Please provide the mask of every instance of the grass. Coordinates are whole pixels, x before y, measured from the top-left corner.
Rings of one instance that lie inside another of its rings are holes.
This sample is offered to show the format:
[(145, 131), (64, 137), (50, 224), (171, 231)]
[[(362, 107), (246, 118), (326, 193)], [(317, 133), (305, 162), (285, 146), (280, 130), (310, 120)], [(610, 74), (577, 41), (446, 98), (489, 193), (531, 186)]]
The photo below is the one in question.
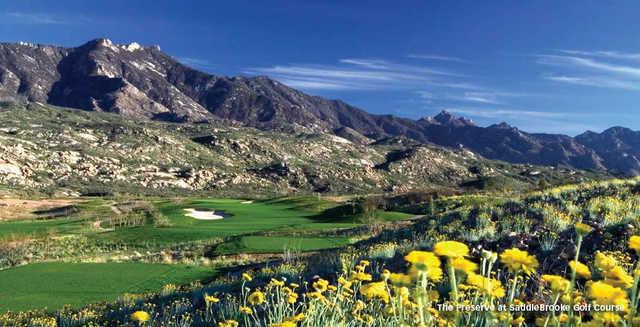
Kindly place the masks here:
[(21, 236), (27, 236), (38, 237), (47, 234), (77, 234), (89, 231), (87, 221), (92, 221), (113, 213), (105, 200), (99, 199), (89, 199), (76, 205), (79, 212), (74, 213), (67, 217), (48, 219), (34, 219), (14, 220), (4, 221), (0, 222), (0, 240)]
[[(331, 238), (324, 240), (316, 235), (306, 238), (298, 246), (299, 238), (288, 234), (295, 235), (301, 232), (319, 233), (325, 231), (358, 226), (358, 214), (333, 209), (341, 206), (339, 203), (312, 196), (281, 198), (247, 203), (243, 200), (225, 199), (199, 199), (165, 200), (153, 202), (159, 212), (169, 220), (171, 226), (159, 227), (152, 224), (132, 227), (120, 227), (110, 231), (97, 231), (90, 228), (91, 222), (116, 214), (109, 208), (109, 202), (102, 200), (89, 200), (79, 205), (79, 211), (68, 217), (45, 220), (28, 220), (0, 222), (0, 240), (20, 236), (30, 236), (83, 234), (102, 243), (118, 243), (134, 246), (162, 246), (212, 240), (277, 230), (282, 237), (273, 238), (263, 247), (244, 244), (229, 247), (250, 251), (265, 252), (272, 249), (279, 253), (285, 247), (303, 250), (315, 250), (348, 243), (345, 239)], [(185, 208), (223, 211), (228, 215), (222, 220), (198, 220), (185, 215)], [(377, 220), (392, 221), (405, 219), (413, 216), (407, 213), (376, 211)], [(251, 244), (253, 238), (245, 238)]]
[(178, 285), (211, 277), (215, 273), (209, 268), (192, 266), (137, 263), (38, 263), (0, 271), (0, 312), (44, 308), (52, 310), (58, 309), (65, 305), (79, 307), (89, 303), (114, 300), (125, 293), (140, 293), (159, 290), (162, 286), (170, 283)]
[(401, 212), (387, 211), (377, 211), (376, 213), (376, 217), (381, 220), (388, 221), (395, 221), (407, 219), (416, 216), (411, 214)]
[(10, 221), (0, 223), (0, 240), (16, 236), (25, 236), (29, 235), (35, 237), (44, 235), (49, 233), (66, 234), (72, 234), (80, 232), (85, 224), (81, 219), (54, 219), (50, 220), (32, 220)]
[(216, 248), (216, 254), (249, 253), (271, 253), (284, 252), (284, 250), (303, 251), (310, 251), (340, 247), (350, 244), (349, 237), (305, 237), (283, 236), (245, 236), (222, 244)]
[[(161, 213), (171, 221), (171, 226), (159, 228), (152, 226), (144, 226), (117, 230), (113, 232), (104, 233), (97, 236), (105, 239), (133, 244), (142, 243), (169, 244), (236, 236), (245, 234), (275, 230), (322, 230), (352, 227), (356, 226), (352, 218), (331, 219), (325, 221), (314, 219), (319, 212), (337, 204), (312, 197), (299, 197), (249, 203), (245, 203), (241, 200), (220, 199), (202, 200), (187, 200), (177, 203), (173, 201), (163, 201), (156, 204)], [(190, 208), (225, 211), (229, 216), (222, 220), (211, 221), (199, 220), (185, 216), (184, 208)], [(386, 217), (392, 220), (405, 218), (411, 216), (400, 213), (383, 213)]]

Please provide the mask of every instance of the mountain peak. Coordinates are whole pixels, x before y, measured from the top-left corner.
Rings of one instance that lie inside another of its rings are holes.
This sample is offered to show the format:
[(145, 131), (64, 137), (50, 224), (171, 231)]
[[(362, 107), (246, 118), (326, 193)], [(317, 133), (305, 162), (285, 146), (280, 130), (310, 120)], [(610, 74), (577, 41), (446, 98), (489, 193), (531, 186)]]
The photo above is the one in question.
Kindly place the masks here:
[(495, 124), (488, 126), (488, 128), (501, 129), (516, 129), (516, 128), (503, 121), (497, 124)]
[(434, 117), (435, 120), (442, 123), (447, 123), (451, 121), (455, 118), (451, 113), (445, 110), (442, 110), (440, 113), (435, 116)]
[(465, 126), (475, 126), (472, 120), (464, 117), (457, 117), (445, 110), (442, 110), (439, 114), (435, 116), (431, 119), (426, 119), (429, 121), (438, 123), (442, 125), (454, 126), (458, 127)]
[(97, 38), (92, 40), (91, 40), (80, 46), (77, 48), (94, 49), (103, 48), (107, 48), (116, 51), (123, 50), (127, 51), (132, 52), (139, 50), (152, 49), (160, 50), (160, 47), (156, 45), (149, 47), (144, 47), (137, 42), (134, 41), (127, 44), (120, 44), (114, 43), (111, 39), (107, 38)]

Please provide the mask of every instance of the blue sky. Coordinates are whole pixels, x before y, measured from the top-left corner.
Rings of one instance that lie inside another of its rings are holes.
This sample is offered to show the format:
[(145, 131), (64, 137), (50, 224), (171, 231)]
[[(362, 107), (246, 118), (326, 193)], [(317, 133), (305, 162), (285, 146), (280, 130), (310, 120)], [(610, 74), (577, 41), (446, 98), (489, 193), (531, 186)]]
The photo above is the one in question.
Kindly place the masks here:
[(138, 42), (144, 45), (159, 44), (163, 50), (191, 66), (211, 73), (229, 75), (268, 75), (311, 94), (341, 99), (374, 113), (385, 113), (415, 118), (433, 115), (442, 110), (470, 117), (481, 126), (504, 121), (528, 131), (577, 134), (587, 130), (600, 131), (615, 124), (640, 130), (639, 100), (640, 95), (640, 26), (637, 19), (640, 8), (638, 1), (266, 1), (25, 1), (0, 3), (0, 40), (8, 42), (20, 41), (76, 46), (96, 37), (107, 37), (118, 43)]

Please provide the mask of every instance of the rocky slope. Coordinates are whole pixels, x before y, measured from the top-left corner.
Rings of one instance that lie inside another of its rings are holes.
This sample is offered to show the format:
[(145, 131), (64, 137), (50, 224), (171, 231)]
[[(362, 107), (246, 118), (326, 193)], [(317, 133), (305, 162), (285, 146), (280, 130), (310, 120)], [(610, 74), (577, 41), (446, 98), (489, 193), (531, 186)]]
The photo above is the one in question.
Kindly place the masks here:
[(444, 188), (455, 189), (464, 187), (504, 189), (527, 189), (542, 183), (574, 182), (606, 176), (577, 170), (509, 164), (485, 159), (465, 150), (453, 150), (391, 139), (377, 144), (363, 145), (332, 134), (267, 132), (245, 127), (230, 127), (225, 124), (180, 124), (130, 120), (111, 114), (86, 112), (34, 104), (26, 105), (0, 105), (0, 192), (36, 192), (61, 195), (100, 194), (117, 192), (162, 194), (198, 192), (245, 196), (322, 192), (335, 193), (405, 192), (410, 190)]
[(436, 116), (415, 120), (385, 115), (373, 115), (338, 100), (329, 100), (305, 94), (266, 77), (229, 77), (206, 74), (185, 66), (160, 50), (158, 46), (144, 47), (137, 44), (117, 45), (106, 39), (97, 39), (75, 48), (27, 44), (0, 44), (0, 99), (21, 102), (36, 102), (91, 111), (114, 112), (130, 118), (189, 123), (198, 122), (222, 122), (230, 126), (247, 126), (269, 131), (283, 131), (291, 133), (333, 133), (359, 143), (399, 136), (407, 137), (420, 142), (468, 149), (485, 157), (513, 162), (546, 165), (559, 165), (583, 169), (607, 169), (628, 174), (637, 174), (640, 170), (637, 153), (640, 149), (637, 142), (627, 142), (624, 146), (611, 149), (608, 145), (616, 142), (616, 136), (606, 133), (597, 138), (591, 137), (573, 138), (563, 135), (529, 134), (503, 123), (485, 128), (476, 126), (470, 120), (456, 117), (444, 112)]
[(640, 175), (640, 132), (621, 127), (613, 127), (601, 133), (597, 133), (589, 131), (577, 136), (575, 140), (581, 144), (594, 150), (602, 160), (604, 166), (610, 169), (630, 173), (636, 175)]

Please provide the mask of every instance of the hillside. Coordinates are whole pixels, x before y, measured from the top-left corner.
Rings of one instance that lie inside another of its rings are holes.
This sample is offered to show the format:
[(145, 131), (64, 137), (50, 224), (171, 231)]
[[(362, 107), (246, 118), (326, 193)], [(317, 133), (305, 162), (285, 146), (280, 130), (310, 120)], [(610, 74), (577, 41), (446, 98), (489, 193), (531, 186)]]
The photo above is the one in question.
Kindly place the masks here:
[[(600, 304), (600, 298), (615, 292), (626, 301), (626, 289), (636, 295), (638, 277), (630, 274), (636, 261), (640, 180), (636, 178), (568, 185), (514, 197), (475, 196), (469, 195), (446, 197), (424, 203), (418, 217), (386, 225), (380, 229), (361, 229), (369, 236), (350, 245), (302, 255), (285, 255), (273, 261), (257, 262), (259, 256), (243, 256), (251, 264), (227, 267), (203, 285), (196, 283), (180, 286), (167, 284), (157, 291), (124, 296), (117, 300), (92, 304), (81, 308), (66, 308), (54, 313), (35, 310), (16, 313), (0, 313), (0, 320), (11, 326), (30, 325), (56, 317), (69, 326), (99, 325), (134, 326), (137, 319), (133, 312), (143, 312), (151, 318), (146, 324), (152, 326), (172, 325), (177, 320), (184, 326), (267, 326), (298, 317), (304, 326), (320, 326), (329, 318), (331, 326), (339, 325), (344, 317), (355, 321), (354, 326), (403, 326), (408, 321), (418, 325), (423, 318), (417, 313), (424, 307), (444, 325), (457, 319), (437, 306), (442, 303), (456, 303), (456, 291), (472, 304), (511, 305), (512, 295), (517, 289), (517, 301), (530, 305), (555, 303), (571, 284), (580, 295), (578, 302)], [(133, 282), (140, 272), (163, 268), (157, 264), (78, 264), (33, 264), (3, 271), (11, 294), (15, 294), (14, 286), (40, 295), (40, 273), (44, 268), (57, 283), (66, 282), (70, 275), (83, 280), (97, 272), (126, 270), (126, 277)], [(551, 315), (537, 310), (512, 313), (502, 317), (489, 310), (461, 310), (459, 314), (465, 321), (488, 321), (484, 325), (499, 325), (500, 319), (515, 320), (520, 326), (531, 326)], [(228, 262), (229, 258), (209, 252), (183, 250), (191, 262), (206, 259), (200, 256), (210, 256)], [(64, 300), (52, 301), (45, 296), (30, 295), (33, 303), (64, 303), (78, 297), (63, 292)], [(577, 278), (571, 278), (570, 262), (578, 260), (584, 266)], [(583, 320), (600, 321), (599, 311), (589, 311), (577, 317)], [(197, 264), (198, 269), (179, 273), (178, 277), (186, 279), (188, 274), (206, 274)], [(306, 203), (310, 200), (289, 198), (284, 201), (290, 205)], [(400, 313), (387, 309), (396, 301), (402, 304)], [(427, 303), (420, 300), (420, 289), (429, 290)], [(594, 293), (593, 288), (599, 286), (608, 291), (602, 297)], [(32, 304), (19, 297), (18, 308)], [(551, 316), (554, 326), (564, 326), (554, 322), (564, 318)], [(483, 285), (482, 278), (487, 278), (494, 287)], [(283, 200), (261, 202), (266, 206)], [(146, 284), (158, 284), (157, 276)], [(185, 269), (183, 265), (174, 265), (173, 270)], [(421, 285), (421, 274), (429, 280)], [(34, 283), (25, 282), (25, 277), (35, 279)], [(400, 204), (395, 210), (409, 209)], [(94, 294), (82, 294), (91, 300)], [(95, 285), (90, 277), (85, 283)], [(460, 252), (464, 259), (453, 257)], [(559, 287), (551, 282), (562, 281)], [(275, 238), (271, 235), (261, 242)]]
[(447, 149), (391, 139), (371, 145), (362, 145), (331, 134), (294, 134), (262, 131), (244, 127), (229, 127), (222, 124), (179, 124), (130, 120), (114, 114), (86, 112), (33, 104), (25, 106), (8, 104), (0, 107), (0, 120), (4, 121), (0, 133), (0, 188), (7, 192), (36, 192), (61, 195), (102, 195), (114, 192), (158, 194), (183, 193), (209, 193), (252, 196), (318, 192), (335, 193), (405, 192), (409, 190), (479, 188), (520, 190), (535, 187), (540, 183), (552, 184), (606, 177), (604, 173), (509, 164), (485, 159), (468, 151)]
[[(0, 99), (22, 102), (36, 102), (91, 111), (114, 112), (129, 118), (176, 122), (221, 122), (228, 126), (246, 126), (268, 131), (282, 131), (292, 133), (334, 133), (358, 142), (368, 139), (376, 140), (400, 136), (410, 138), (422, 143), (456, 148), (463, 147), (487, 158), (519, 163), (572, 167), (579, 169), (603, 169), (631, 175), (640, 172), (639, 147), (638, 142), (627, 142), (621, 147), (608, 146), (619, 141), (612, 133), (589, 133), (585, 136), (574, 138), (564, 135), (530, 134), (504, 123), (485, 127), (476, 126), (468, 119), (455, 117), (445, 111), (436, 116), (415, 120), (387, 115), (375, 115), (338, 100), (330, 100), (306, 94), (267, 77), (231, 77), (211, 75), (188, 67), (160, 50), (159, 46), (143, 47), (137, 44), (117, 45), (107, 39), (96, 39), (78, 47), (71, 48), (23, 43), (14, 44), (6, 43), (0, 44)], [(633, 134), (637, 140), (638, 132), (627, 130), (626, 134)]]

